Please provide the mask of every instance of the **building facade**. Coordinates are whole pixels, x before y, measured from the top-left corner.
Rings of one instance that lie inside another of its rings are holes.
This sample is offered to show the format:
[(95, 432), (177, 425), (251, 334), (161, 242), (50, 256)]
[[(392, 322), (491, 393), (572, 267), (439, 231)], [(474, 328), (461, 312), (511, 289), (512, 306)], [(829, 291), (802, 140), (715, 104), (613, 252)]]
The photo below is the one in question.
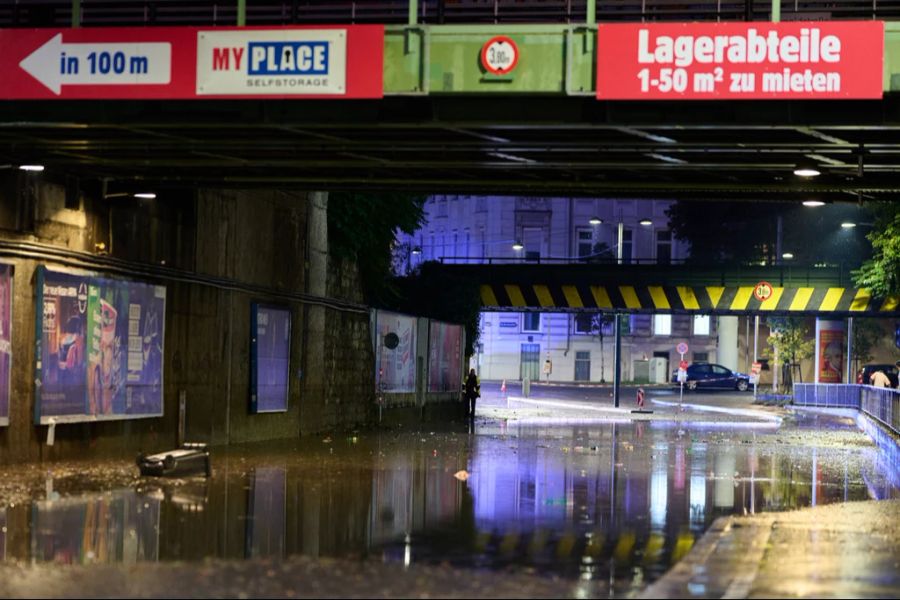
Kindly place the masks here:
[[(431, 196), (426, 203), (426, 224), (412, 235), (402, 235), (398, 241), (405, 254), (399, 262), (399, 270), (413, 269), (423, 261), (436, 260), (447, 263), (601, 261), (629, 264), (671, 263), (686, 259), (689, 248), (672, 235), (666, 211), (673, 201), (561, 198), (457, 196)], [(482, 312), (480, 336), (471, 364), (485, 380), (535, 379), (560, 382), (612, 382), (614, 362), (614, 324), (612, 314), (593, 313)], [(716, 362), (737, 369), (737, 317), (636, 314), (622, 317), (622, 380), (640, 382), (668, 382), (681, 357), (674, 349), (679, 342), (687, 342), (690, 350), (683, 358), (689, 362)]]

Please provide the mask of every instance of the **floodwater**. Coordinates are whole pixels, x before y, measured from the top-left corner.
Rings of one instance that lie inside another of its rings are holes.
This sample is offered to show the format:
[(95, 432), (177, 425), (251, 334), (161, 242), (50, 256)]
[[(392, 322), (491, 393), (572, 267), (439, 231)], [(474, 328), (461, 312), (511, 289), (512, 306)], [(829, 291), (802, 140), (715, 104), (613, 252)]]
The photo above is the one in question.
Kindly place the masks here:
[(394, 431), (308, 439), (301, 444), (240, 447), (213, 453), (213, 477), (172, 480), (145, 478), (128, 487), (101, 493), (79, 491), (79, 485), (49, 475), (36, 499), (0, 509), (0, 559), (28, 563), (86, 564), (292, 556), (360, 558), (401, 563), (449, 564), (453, 567), (525, 572), (580, 581), (580, 594), (627, 597), (657, 578), (686, 553), (717, 516), (772, 511), (867, 499), (900, 498), (897, 464), (847, 419), (802, 414), (780, 426), (723, 423), (692, 428), (690, 424), (659, 421), (614, 423), (582, 420), (560, 422), (479, 421), (474, 436), (464, 431)]

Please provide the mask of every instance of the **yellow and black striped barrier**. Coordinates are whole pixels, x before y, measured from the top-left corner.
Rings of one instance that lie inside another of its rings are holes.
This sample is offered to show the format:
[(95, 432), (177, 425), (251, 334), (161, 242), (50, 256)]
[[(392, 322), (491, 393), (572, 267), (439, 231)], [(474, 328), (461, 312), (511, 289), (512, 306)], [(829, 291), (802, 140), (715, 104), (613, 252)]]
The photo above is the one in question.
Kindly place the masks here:
[(483, 307), (488, 310), (542, 310), (549, 311), (606, 310), (624, 312), (693, 312), (715, 314), (775, 313), (788, 314), (838, 314), (880, 316), (900, 316), (900, 297), (875, 298), (865, 289), (823, 286), (803, 287), (772, 287), (768, 299), (760, 300), (754, 294), (755, 286), (684, 286), (560, 284), (545, 285), (541, 284), (493, 283), (480, 285), (480, 294)]

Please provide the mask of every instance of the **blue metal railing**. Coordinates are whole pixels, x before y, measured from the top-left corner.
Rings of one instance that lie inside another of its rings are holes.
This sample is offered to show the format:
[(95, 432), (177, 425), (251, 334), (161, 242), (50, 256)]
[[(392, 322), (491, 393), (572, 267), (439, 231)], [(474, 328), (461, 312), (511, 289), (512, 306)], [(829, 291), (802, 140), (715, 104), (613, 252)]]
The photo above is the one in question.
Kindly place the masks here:
[(830, 408), (855, 408), (881, 423), (896, 435), (900, 435), (900, 390), (855, 384), (808, 384), (794, 383), (794, 405)]

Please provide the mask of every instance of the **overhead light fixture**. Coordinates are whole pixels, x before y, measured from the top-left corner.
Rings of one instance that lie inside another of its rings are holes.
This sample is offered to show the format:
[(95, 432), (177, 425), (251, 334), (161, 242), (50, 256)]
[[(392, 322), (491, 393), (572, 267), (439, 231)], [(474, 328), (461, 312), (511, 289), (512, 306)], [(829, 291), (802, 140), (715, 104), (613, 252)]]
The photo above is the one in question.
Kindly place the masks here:
[(815, 177), (821, 174), (817, 164), (809, 160), (805, 160), (797, 164), (793, 172), (795, 175), (803, 177)]
[(650, 226), (652, 225), (652, 221), (648, 218), (644, 218), (639, 221), (639, 224), (643, 226)]
[(603, 223), (603, 221), (601, 218), (594, 216), (589, 219), (589, 224), (594, 225), (598, 225)]
[(825, 202), (820, 200), (806, 200), (802, 202), (802, 204), (807, 207), (818, 207), (822, 206), (826, 203)]
[(26, 164), (27, 165), (20, 165), (19, 168), (20, 170), (32, 172), (39, 172), (43, 171), (45, 167), (43, 165), (31, 164), (30, 165)]
[(154, 193), (150, 192), (143, 192), (141, 193), (135, 193), (134, 196), (135, 198), (144, 199), (154, 199), (158, 196)]
[(416, 246), (412, 248), (411, 252), (414, 256), (415, 255), (421, 254), (421, 248), (418, 246)]
[(794, 255), (793, 254), (789, 252), (786, 252), (782, 254), (782, 258), (785, 259), (793, 259), (794, 257)]
[(842, 228), (847, 229), (856, 228), (857, 224), (853, 222), (842, 222), (841, 225)]
[(516, 241), (513, 245), (512, 248), (517, 251), (521, 251), (524, 247), (520, 241)]

